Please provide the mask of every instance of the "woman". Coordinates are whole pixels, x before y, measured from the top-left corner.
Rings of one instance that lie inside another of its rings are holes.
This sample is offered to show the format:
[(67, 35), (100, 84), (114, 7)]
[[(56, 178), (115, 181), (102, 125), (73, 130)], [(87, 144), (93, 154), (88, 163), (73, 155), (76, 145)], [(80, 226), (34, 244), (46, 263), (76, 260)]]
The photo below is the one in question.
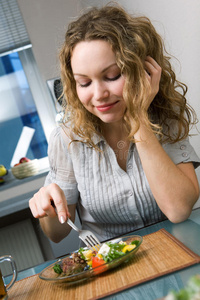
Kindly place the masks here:
[(45, 186), (40, 189), (30, 201), (30, 207), (34, 217), (39, 218), (44, 233), (55, 242), (62, 240), (72, 230), (65, 222), (69, 216), (74, 222), (76, 208), (78, 209), (83, 228), (93, 231), (101, 241), (136, 229), (167, 218), (173, 222), (181, 222), (188, 218), (195, 203), (199, 196), (199, 186), (194, 169), (199, 165), (200, 161), (188, 140), (189, 126), (195, 123), (195, 113), (187, 103), (185, 96), (188, 87), (178, 81), (171, 67), (169, 57), (164, 54), (164, 47), (160, 37), (149, 20), (143, 17), (132, 17), (121, 8), (110, 5), (100, 9), (94, 8), (69, 25), (63, 46), (60, 52), (61, 74), (65, 99), (65, 118), (62, 125), (53, 131), (49, 144), (50, 171), (46, 179)]

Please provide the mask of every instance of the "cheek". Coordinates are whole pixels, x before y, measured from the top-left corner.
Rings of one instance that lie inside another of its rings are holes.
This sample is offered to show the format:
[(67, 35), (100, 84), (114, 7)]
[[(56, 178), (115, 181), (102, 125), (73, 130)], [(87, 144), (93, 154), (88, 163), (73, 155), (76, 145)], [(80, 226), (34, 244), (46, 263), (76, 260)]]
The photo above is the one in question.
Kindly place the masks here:
[(121, 96), (123, 96), (123, 90), (125, 81), (123, 77), (121, 81), (120, 79), (120, 83), (119, 81), (115, 86), (114, 90), (116, 95)]
[(87, 104), (89, 100), (89, 95), (87, 91), (82, 88), (77, 88), (77, 94), (80, 101), (84, 106), (87, 105)]

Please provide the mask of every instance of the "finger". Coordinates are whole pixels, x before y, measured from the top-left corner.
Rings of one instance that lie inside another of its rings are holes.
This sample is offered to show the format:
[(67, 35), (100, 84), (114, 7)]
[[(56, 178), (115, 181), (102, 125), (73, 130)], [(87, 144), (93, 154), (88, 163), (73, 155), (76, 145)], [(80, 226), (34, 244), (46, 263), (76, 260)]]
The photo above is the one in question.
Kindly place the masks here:
[(160, 67), (160, 65), (155, 61), (157, 60), (154, 60), (151, 56), (147, 56), (145, 60), (145, 61), (150, 63), (154, 68), (159, 69)]
[(154, 66), (153, 66), (147, 62), (146, 61), (146, 66), (148, 74), (147, 73), (147, 78), (151, 86), (152, 90), (153, 91), (158, 92), (160, 83), (161, 75), (161, 70), (159, 69), (155, 69)]
[(40, 217), (35, 203), (34, 200), (34, 198), (31, 198), (29, 201), (29, 206), (32, 213), (33, 217), (38, 218)]
[(151, 81), (151, 77), (150, 72), (149, 74), (147, 70), (145, 70), (146, 76), (149, 82)]
[(55, 217), (56, 215), (55, 209), (51, 206), (51, 195), (49, 192), (47, 187), (43, 187), (34, 195), (35, 201), (35, 202), (39, 216), (42, 217), (46, 216)]
[(161, 68), (157, 62), (152, 58), (151, 57), (147, 57), (144, 63), (145, 65), (145, 69), (149, 76), (154, 79), (160, 79), (162, 69)]
[(145, 69), (148, 74), (148, 75), (152, 76), (151, 75), (159, 73), (159, 67), (157, 67), (151, 64), (150, 62), (146, 61), (145, 62)]
[(34, 217), (37, 218), (41, 218), (45, 216), (52, 216), (50, 217), (56, 216), (56, 213), (52, 206), (50, 204), (50, 197), (46, 191), (46, 189), (47, 188), (43, 187), (36, 193), (34, 195), (29, 201), (29, 206)]
[(68, 210), (67, 201), (65, 197), (64, 192), (59, 187), (55, 185), (52, 189), (51, 192), (51, 200), (53, 200), (56, 211), (57, 212), (60, 223), (62, 223), (66, 222), (67, 218), (70, 217), (70, 214)]

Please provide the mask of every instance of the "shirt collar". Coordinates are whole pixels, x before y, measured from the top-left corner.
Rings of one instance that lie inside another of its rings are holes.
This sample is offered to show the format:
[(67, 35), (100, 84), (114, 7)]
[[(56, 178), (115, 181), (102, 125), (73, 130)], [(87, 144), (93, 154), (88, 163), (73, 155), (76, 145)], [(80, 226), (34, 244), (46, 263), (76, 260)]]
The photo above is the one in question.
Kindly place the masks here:
[[(105, 143), (105, 141), (104, 137), (99, 135), (96, 133), (94, 133), (92, 137), (92, 140), (95, 145), (97, 145), (101, 142), (104, 141)], [(81, 137), (77, 135), (73, 134), (73, 136), (76, 141), (85, 142), (87, 141), (85, 140)], [(65, 132), (66, 134), (68, 130), (68, 133), (70, 129), (63, 124), (60, 124), (60, 128), (61, 126), (62, 128)], [(89, 144), (88, 147), (90, 147)]]

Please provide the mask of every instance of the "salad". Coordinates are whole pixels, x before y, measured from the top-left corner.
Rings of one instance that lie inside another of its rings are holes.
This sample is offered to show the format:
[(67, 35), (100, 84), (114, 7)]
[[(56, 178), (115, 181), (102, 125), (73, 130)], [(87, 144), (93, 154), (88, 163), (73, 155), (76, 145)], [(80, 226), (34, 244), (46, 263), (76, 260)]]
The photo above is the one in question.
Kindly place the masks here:
[(139, 240), (135, 240), (130, 242), (130, 244), (124, 241), (116, 242), (109, 242), (103, 243), (101, 247), (98, 252), (85, 248), (81, 248), (76, 252), (72, 253), (71, 257), (67, 257), (62, 260), (61, 264), (56, 263), (53, 267), (54, 272), (59, 276), (68, 276), (76, 274), (86, 270), (95, 269), (95, 272), (98, 273), (105, 271), (106, 263), (108, 263), (123, 256), (128, 252), (132, 251), (140, 242)]

